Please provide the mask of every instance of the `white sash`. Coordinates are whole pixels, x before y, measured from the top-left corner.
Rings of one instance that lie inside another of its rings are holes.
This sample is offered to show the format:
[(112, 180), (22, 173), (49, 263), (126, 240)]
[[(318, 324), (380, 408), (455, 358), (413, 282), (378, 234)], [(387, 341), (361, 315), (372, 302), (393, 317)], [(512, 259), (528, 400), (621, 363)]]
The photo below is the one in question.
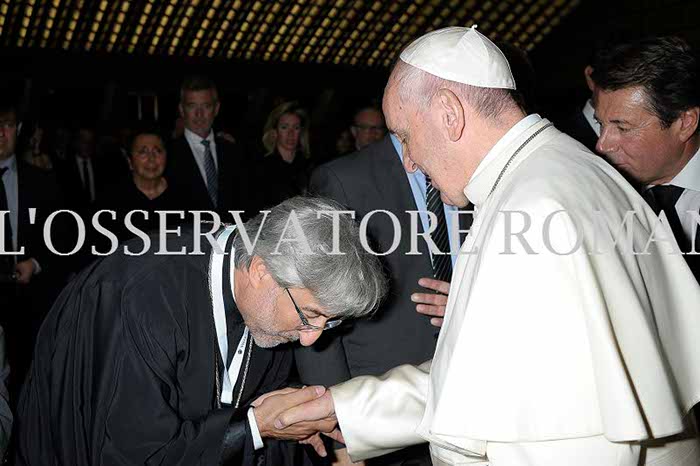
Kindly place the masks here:
[[(229, 226), (216, 238), (222, 254), (213, 249), (210, 264), (210, 289), (214, 319), (218, 343), (222, 360), (225, 365), (228, 357), (228, 341), (225, 308), (222, 290), (223, 284), (222, 270), (226, 244), (231, 233), (235, 230), (235, 226)], [(225, 404), (232, 404), (233, 390), (240, 371), (250, 330), (246, 327), (240, 340), (231, 364), (224, 373), (220, 401)], [(232, 294), (235, 300), (234, 287), (233, 258), (231, 258), (231, 272), (230, 277)], [(230, 254), (235, 253), (231, 249)]]

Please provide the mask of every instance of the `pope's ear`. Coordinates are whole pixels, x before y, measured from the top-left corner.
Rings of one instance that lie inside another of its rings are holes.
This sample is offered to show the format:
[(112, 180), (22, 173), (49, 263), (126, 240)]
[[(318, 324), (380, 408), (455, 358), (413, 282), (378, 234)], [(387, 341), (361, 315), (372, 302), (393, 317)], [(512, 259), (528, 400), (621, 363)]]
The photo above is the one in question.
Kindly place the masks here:
[(253, 256), (248, 272), (249, 272), (249, 279), (252, 286), (256, 288), (264, 284), (272, 278), (265, 264), (262, 259), (258, 256)]
[(438, 91), (436, 95), (437, 104), (441, 113), (441, 119), (442, 125), (445, 129), (450, 140), (454, 142), (461, 138), (465, 124), (465, 114), (464, 109), (460, 100), (451, 90), (442, 88)]

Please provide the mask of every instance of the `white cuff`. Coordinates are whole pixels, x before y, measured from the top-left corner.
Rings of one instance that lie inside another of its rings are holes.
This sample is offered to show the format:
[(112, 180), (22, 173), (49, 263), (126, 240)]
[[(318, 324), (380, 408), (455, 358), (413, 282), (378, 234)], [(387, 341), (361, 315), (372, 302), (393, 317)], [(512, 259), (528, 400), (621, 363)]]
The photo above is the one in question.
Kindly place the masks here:
[(264, 443), (259, 431), (254, 413), (254, 408), (251, 407), (247, 413), (249, 424), (251, 430), (254, 448), (256, 451), (264, 447)]
[(41, 266), (40, 265), (36, 259), (32, 258), (29, 260), (31, 260), (34, 266), (33, 276), (34, 275), (38, 275), (42, 270)]

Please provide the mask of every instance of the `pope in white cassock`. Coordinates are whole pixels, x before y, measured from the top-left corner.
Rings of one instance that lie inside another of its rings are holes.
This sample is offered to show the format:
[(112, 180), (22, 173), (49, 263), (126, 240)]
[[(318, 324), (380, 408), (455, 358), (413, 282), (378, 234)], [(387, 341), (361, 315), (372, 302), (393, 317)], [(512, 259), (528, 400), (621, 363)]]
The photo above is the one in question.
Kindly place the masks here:
[(335, 414), (352, 460), (370, 458), (412, 444), (429, 441), (434, 464), (612, 466), (664, 465), (687, 466), (700, 464), (700, 446), (688, 412), (700, 399), (700, 289), (682, 257), (676, 253), (671, 233), (616, 170), (538, 115), (525, 115), (512, 98), (515, 85), (508, 63), (498, 48), (473, 28), (447, 28), (419, 38), (402, 53), (386, 87), (383, 105), (389, 129), (402, 140), (406, 170), (420, 169), (431, 177), (445, 202), (464, 207), (470, 200), (476, 207), (475, 220), (456, 265), (445, 316), (434, 359), (420, 366), (401, 366), (380, 377), (359, 377), (334, 387), (324, 397), (288, 411), (277, 420), (282, 425)]

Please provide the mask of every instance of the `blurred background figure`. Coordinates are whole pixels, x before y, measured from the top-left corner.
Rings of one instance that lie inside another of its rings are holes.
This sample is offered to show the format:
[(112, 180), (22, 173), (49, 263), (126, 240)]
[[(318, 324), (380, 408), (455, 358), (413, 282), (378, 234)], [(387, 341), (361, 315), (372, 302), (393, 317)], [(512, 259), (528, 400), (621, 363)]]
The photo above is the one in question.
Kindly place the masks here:
[(357, 110), (353, 117), (353, 122), (351, 128), (351, 132), (355, 141), (355, 149), (359, 150), (374, 142), (380, 141), (386, 133), (386, 128), (384, 118), (381, 109), (377, 106), (366, 106)]
[(336, 156), (341, 156), (349, 154), (355, 150), (354, 139), (350, 130), (345, 127), (338, 135), (336, 140), (335, 145)]
[(291, 197), (304, 193), (308, 184), (309, 172), (311, 167), (308, 128), (309, 120), (308, 113), (295, 102), (285, 102), (273, 109), (265, 123), (262, 141), (266, 151), (261, 167), (261, 175), (264, 180), (265, 192), (263, 196), (265, 207), (273, 206)]
[(37, 123), (33, 128), (26, 128), (31, 131), (27, 142), (25, 145), (20, 143), (20, 147), (24, 146), (21, 157), (24, 161), (41, 169), (47, 171), (53, 171), (53, 164), (49, 155), (48, 146), (46, 141), (44, 128)]

